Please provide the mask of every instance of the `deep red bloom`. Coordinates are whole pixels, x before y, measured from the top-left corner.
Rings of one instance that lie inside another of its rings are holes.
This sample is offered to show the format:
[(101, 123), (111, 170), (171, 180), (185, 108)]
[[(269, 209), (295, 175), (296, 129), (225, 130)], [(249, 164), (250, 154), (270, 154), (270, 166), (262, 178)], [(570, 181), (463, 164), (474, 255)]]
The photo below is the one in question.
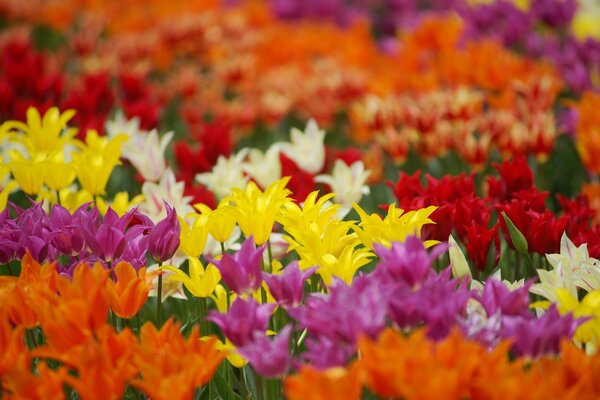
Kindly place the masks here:
[(304, 201), (309, 194), (316, 189), (315, 183), (313, 175), (300, 169), (295, 162), (287, 157), (282, 153), (279, 154), (282, 170), (282, 176), (289, 176), (291, 177), (287, 187), (292, 192), (293, 198), (299, 202)]
[[(496, 225), (490, 229), (487, 229), (487, 225), (484, 226), (473, 223), (471, 225), (466, 227), (466, 233), (465, 244), (469, 257), (474, 263), (476, 268), (481, 271), (485, 270), (489, 252), (493, 251), (492, 259), (494, 263), (491, 268), (494, 268), (499, 258), (499, 253), (500, 243), (498, 235), (498, 225)], [(495, 246), (492, 248), (492, 242)]]
[(521, 155), (517, 155), (513, 160), (505, 160), (502, 164), (494, 163), (493, 165), (501, 176), (498, 178), (488, 177), (487, 181), (488, 187), (489, 197), (502, 201), (507, 201), (511, 199), (513, 193), (522, 190), (531, 188), (533, 185), (533, 173), (529, 166), (525, 157)]

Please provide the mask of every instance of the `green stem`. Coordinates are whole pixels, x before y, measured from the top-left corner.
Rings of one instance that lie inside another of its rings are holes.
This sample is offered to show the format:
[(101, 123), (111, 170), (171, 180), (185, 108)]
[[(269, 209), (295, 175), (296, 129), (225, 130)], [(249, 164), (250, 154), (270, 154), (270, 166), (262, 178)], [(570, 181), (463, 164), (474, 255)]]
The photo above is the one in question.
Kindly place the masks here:
[(136, 333), (139, 335), (141, 327), (140, 320), (139, 311), (136, 315)]
[[(158, 327), (159, 329), (162, 325), (162, 273), (159, 271), (158, 281), (157, 296), (157, 319)], [(159, 269), (162, 267), (162, 262), (159, 262)]]
[(272, 252), (272, 249), (270, 239), (269, 239), (267, 243), (268, 243), (267, 249), (268, 251), (269, 263), (269, 267), (271, 270), (272, 266), (273, 258)]
[(226, 252), (225, 247), (223, 242), (220, 242), (221, 253), (223, 256)]
[(16, 276), (15, 275), (13, 271), (11, 265), (10, 267), (10, 262), (6, 264), (7, 267), (10, 275), (12, 276)]

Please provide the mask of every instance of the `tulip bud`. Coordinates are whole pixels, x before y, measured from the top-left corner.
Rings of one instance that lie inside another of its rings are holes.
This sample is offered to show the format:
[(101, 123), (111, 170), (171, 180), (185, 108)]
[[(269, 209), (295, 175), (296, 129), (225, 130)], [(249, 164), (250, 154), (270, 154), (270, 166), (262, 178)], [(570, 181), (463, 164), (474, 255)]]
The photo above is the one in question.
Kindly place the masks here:
[(502, 212), (502, 216), (507, 226), (510, 236), (512, 242), (515, 248), (519, 253), (526, 254), (528, 253), (528, 244), (526, 239), (522, 233), (518, 229), (504, 212)]
[(180, 242), (181, 225), (179, 223), (175, 209), (164, 203), (167, 211), (167, 216), (153, 227), (149, 235), (149, 251), (154, 260), (161, 263), (173, 257), (179, 246)]

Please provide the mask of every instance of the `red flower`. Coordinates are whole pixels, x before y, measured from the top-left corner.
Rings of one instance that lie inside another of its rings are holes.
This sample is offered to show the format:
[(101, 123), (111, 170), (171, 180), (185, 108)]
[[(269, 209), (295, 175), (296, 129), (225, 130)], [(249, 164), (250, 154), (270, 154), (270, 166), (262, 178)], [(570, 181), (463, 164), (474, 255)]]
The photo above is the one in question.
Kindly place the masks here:
[(524, 156), (518, 155), (512, 160), (505, 160), (502, 164), (494, 163), (494, 167), (500, 174), (500, 178), (487, 177), (489, 197), (502, 201), (507, 201), (511, 199), (513, 193), (522, 190), (531, 188), (533, 185), (533, 174)]
[(282, 168), (282, 176), (291, 176), (290, 180), (288, 183), (287, 188), (292, 191), (294, 199), (300, 202), (304, 201), (311, 192), (315, 190), (315, 185), (314, 176), (300, 169), (294, 161), (288, 158), (282, 153), (279, 154)]
[[(487, 225), (484, 226), (473, 223), (471, 225), (466, 227), (466, 233), (465, 244), (469, 257), (474, 263), (476, 268), (481, 271), (485, 270), (489, 252), (494, 250), (493, 259), (494, 263), (491, 268), (494, 268), (499, 258), (499, 254), (500, 242), (497, 234), (498, 226), (496, 225), (490, 229), (487, 229)], [(494, 249), (491, 248), (492, 243), (494, 243)]]

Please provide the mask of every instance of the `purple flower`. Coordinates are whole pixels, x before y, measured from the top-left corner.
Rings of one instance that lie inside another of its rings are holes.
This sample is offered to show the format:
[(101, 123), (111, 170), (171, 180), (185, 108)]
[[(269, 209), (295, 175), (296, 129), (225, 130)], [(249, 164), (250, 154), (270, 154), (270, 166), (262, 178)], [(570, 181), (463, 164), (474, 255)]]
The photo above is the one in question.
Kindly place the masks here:
[(174, 208), (165, 203), (165, 207), (167, 211), (166, 217), (155, 225), (150, 232), (148, 240), (149, 251), (154, 260), (158, 262), (163, 262), (173, 257), (179, 246), (180, 242), (181, 227), (177, 218), (177, 214)]
[(272, 295), (277, 301), (279, 305), (295, 307), (301, 304), (304, 298), (304, 284), (310, 275), (316, 271), (316, 266), (300, 272), (297, 260), (287, 266), (280, 275), (275, 275), (263, 273), (263, 277)]
[(394, 293), (390, 302), (389, 311), (391, 319), (395, 324), (402, 328), (412, 328), (425, 323), (428, 336), (433, 339), (441, 339), (448, 335), (451, 328), (465, 311), (467, 302), (472, 296), (472, 292), (466, 288), (466, 280), (459, 284), (459, 280), (449, 280), (450, 270), (446, 269), (440, 275), (424, 284), (417, 290), (408, 290), (404, 287), (398, 288)]
[(338, 280), (329, 289), (329, 295), (314, 294), (309, 297), (305, 306), (289, 310), (290, 314), (299, 321), (300, 325), (308, 329), (309, 334), (316, 336), (326, 336), (340, 341), (355, 344), (360, 334), (365, 334), (373, 338), (382, 330), (385, 325), (389, 299), (391, 292), (389, 285), (384, 285), (368, 276), (357, 277), (351, 287)]
[(57, 249), (57, 250), (66, 255), (78, 255), (85, 249), (85, 240), (83, 236), (76, 227), (73, 222), (73, 217), (67, 209), (59, 205), (53, 205), (53, 206), (50, 212), (49, 221), (50, 228), (52, 232), (51, 238), (51, 242)]
[(275, 378), (283, 376), (291, 367), (291, 354), (289, 350), (289, 341), (292, 330), (292, 326), (288, 325), (272, 340), (263, 332), (255, 332), (252, 342), (242, 347), (238, 348), (238, 352), (247, 359), (254, 369), (261, 375), (270, 378)]
[(447, 250), (447, 244), (440, 244), (434, 247), (430, 254), (428, 253), (421, 239), (415, 236), (410, 236), (402, 243), (393, 242), (391, 248), (387, 248), (382, 245), (375, 243), (374, 248), (376, 253), (380, 259), (376, 270), (377, 276), (382, 275), (382, 279), (388, 278), (396, 282), (401, 282), (410, 287), (417, 287), (436, 275), (431, 266), (434, 260)]
[(531, 313), (529, 309), (529, 290), (533, 283), (533, 280), (529, 280), (524, 286), (518, 289), (511, 291), (501, 282), (495, 279), (491, 278), (486, 281), (482, 294), (474, 296), (481, 304), (484, 308), (488, 316), (491, 316), (498, 313), (505, 316), (515, 316), (530, 317)]
[(221, 314), (213, 311), (206, 319), (211, 321), (221, 328), (226, 337), (237, 347), (242, 347), (252, 342), (254, 337), (254, 332), (266, 332), (270, 317), (275, 307), (275, 304), (260, 304), (252, 298), (245, 300), (238, 297), (232, 305), (227, 314)]
[(531, 12), (541, 21), (554, 28), (561, 28), (569, 25), (577, 9), (577, 0), (533, 0), (531, 4)]
[(303, 355), (303, 359), (317, 368), (322, 370), (333, 367), (346, 365), (348, 362), (356, 352), (356, 346), (353, 344), (340, 342), (325, 336), (320, 336), (316, 338), (310, 338), (306, 340), (306, 346), (307, 350)]
[(219, 269), (223, 280), (231, 290), (240, 295), (253, 293), (259, 288), (262, 282), (262, 256), (265, 249), (265, 245), (255, 249), (253, 237), (249, 237), (242, 245), (239, 251), (232, 255), (228, 254), (224, 254), (221, 260), (207, 259)]
[(553, 305), (539, 318), (507, 317), (503, 319), (502, 337), (513, 340), (513, 345), (512, 349), (517, 356), (527, 356), (535, 358), (541, 356), (551, 354), (559, 354), (560, 348), (560, 343), (562, 339), (570, 339), (579, 325), (585, 321), (585, 319), (574, 319), (571, 314), (561, 316)]

